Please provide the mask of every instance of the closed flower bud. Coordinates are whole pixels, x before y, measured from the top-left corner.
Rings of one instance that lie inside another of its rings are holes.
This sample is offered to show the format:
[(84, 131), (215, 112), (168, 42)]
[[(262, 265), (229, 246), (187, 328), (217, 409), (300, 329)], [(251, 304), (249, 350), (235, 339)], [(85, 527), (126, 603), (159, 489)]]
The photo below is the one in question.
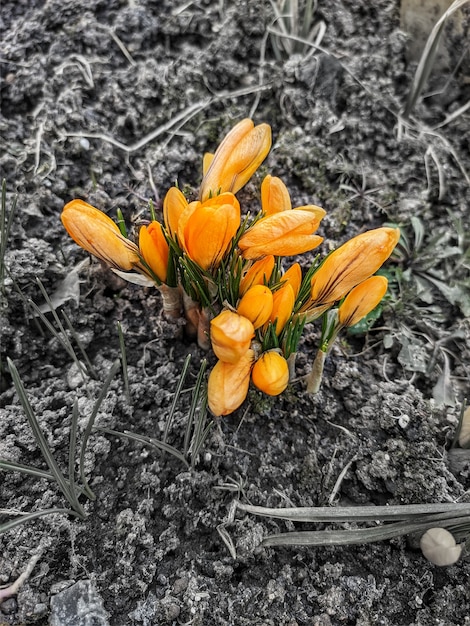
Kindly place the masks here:
[(281, 281), (284, 285), (287, 283), (291, 285), (294, 292), (296, 299), (299, 292), (302, 281), (302, 272), (299, 263), (295, 263), (281, 276)]
[(127, 271), (133, 269), (140, 259), (137, 246), (123, 236), (114, 221), (101, 211), (81, 200), (75, 199), (64, 206), (61, 218), (63, 224), (68, 233), (76, 243), (91, 254), (105, 262), (115, 269)]
[(179, 243), (191, 259), (204, 270), (212, 269), (218, 266), (226, 253), (240, 225), (240, 206), (235, 196), (228, 192), (219, 195), (204, 202), (194, 202), (188, 205), (179, 217), (177, 231)]
[(253, 263), (241, 281), (239, 291), (241, 297), (254, 285), (267, 285), (271, 277), (275, 263), (274, 255), (269, 255)]
[(254, 329), (253, 325), (248, 319), (243, 316), (228, 310), (224, 310), (210, 322), (210, 336), (213, 350), (217, 357), (222, 361), (230, 363), (234, 363), (240, 359), (246, 352), (250, 348), (251, 340), (254, 336)]
[(287, 188), (280, 178), (267, 175), (264, 179), (261, 185), (261, 205), (263, 213), (267, 216), (276, 213), (288, 210), (291, 210), (292, 207), (289, 193)]
[(264, 325), (269, 320), (273, 307), (273, 295), (270, 289), (263, 285), (255, 285), (249, 289), (240, 301), (237, 309), (237, 313), (245, 317), (251, 321), (255, 330)]
[(314, 235), (322, 218), (326, 212), (322, 209), (313, 205), (272, 214), (261, 219), (248, 229), (240, 239), (239, 244), (243, 257), (247, 259), (255, 259), (270, 254), (277, 256), (293, 256), (314, 249), (323, 241), (322, 237)]
[(287, 387), (289, 380), (289, 369), (287, 360), (276, 351), (269, 351), (263, 353), (259, 359), (255, 363), (252, 370), (252, 382), (258, 389), (271, 396), (276, 396), (282, 393)]
[(273, 324), (276, 323), (276, 334), (279, 336), (292, 314), (295, 302), (295, 297), (293, 289), (291, 285), (287, 283), (279, 289), (274, 292), (273, 297), (273, 308), (271, 313), (270, 320)]
[(354, 287), (374, 274), (389, 257), (399, 240), (400, 232), (398, 228), (384, 227), (368, 231), (351, 239), (329, 255), (312, 277), (311, 288), (311, 302), (315, 305), (333, 303), (341, 299)]
[(370, 313), (380, 302), (387, 291), (388, 281), (384, 276), (372, 276), (361, 283), (352, 289), (338, 308), (338, 320), (341, 325), (346, 326), (352, 326), (356, 324)]
[(139, 233), (139, 248), (142, 256), (145, 262), (160, 281), (164, 283), (166, 281), (169, 252), (169, 247), (164, 235), (161, 224), (157, 221), (153, 221), (147, 226), (141, 226)]
[(222, 416), (230, 414), (238, 408), (242, 404), (246, 397), (248, 392), (250, 380), (250, 374), (254, 358), (254, 352), (250, 348), (239, 360), (232, 364), (225, 362), (219, 360), (209, 375), (208, 384), (208, 404), (212, 413), (217, 416)]
[(168, 233), (173, 240), (177, 234), (179, 219), (188, 206), (188, 203), (183, 193), (176, 187), (171, 187), (165, 196), (163, 203), (163, 210), (164, 222)]
[(243, 119), (225, 137), (217, 149), (212, 160), (208, 166), (202, 181), (200, 191), (200, 199), (205, 200), (210, 197), (228, 191), (235, 193), (245, 185), (264, 160), (271, 147), (271, 130), (269, 125), (265, 124), (255, 126), (251, 119)]

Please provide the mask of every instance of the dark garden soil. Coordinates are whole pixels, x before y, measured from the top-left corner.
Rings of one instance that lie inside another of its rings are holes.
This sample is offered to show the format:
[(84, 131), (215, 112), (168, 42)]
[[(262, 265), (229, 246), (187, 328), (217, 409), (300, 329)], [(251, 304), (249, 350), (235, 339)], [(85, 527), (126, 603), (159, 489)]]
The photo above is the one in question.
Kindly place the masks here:
[[(17, 594), (0, 604), (0, 624), (223, 625), (306, 625), (461, 626), (470, 624), (470, 561), (464, 557), (452, 567), (437, 567), (422, 557), (417, 536), (358, 546), (264, 548), (260, 543), (268, 535), (306, 526), (240, 513), (225, 528), (236, 550), (235, 559), (216, 528), (228, 520), (233, 499), (265, 507), (469, 502), (470, 459), (463, 450), (450, 449), (463, 399), (470, 396), (468, 381), (470, 358), (468, 258), (470, 145), (469, 110), (456, 114), (470, 97), (469, 49), (458, 67), (468, 35), (468, 14), (450, 34), (449, 51), (425, 87), (436, 94), (418, 103), (408, 124), (398, 123), (417, 64), (408, 60), (397, 1), (320, 2), (312, 21), (325, 29), (320, 51), (305, 44), (287, 54), (267, 33), (275, 21), (270, 1), (68, 0), (4, 0), (1, 7), (2, 47), (1, 176), (7, 184), (7, 211), (17, 193), (18, 201), (8, 241), (2, 307), (0, 458), (47, 469), (14, 388), (6, 357), (15, 363), (31, 404), (60, 467), (67, 473), (70, 428), (74, 402), (79, 403), (79, 441), (110, 369), (121, 354), (117, 323), (125, 337), (130, 401), (119, 369), (97, 414), (96, 425), (161, 439), (185, 358), (193, 355), (185, 387), (193, 385), (204, 354), (194, 343), (178, 339), (178, 328), (162, 319), (160, 293), (123, 282), (96, 261), (84, 264), (87, 255), (69, 239), (60, 222), (61, 209), (71, 198), (82, 198), (115, 218), (120, 207), (129, 226), (148, 214), (149, 197), (160, 211), (162, 197), (175, 181), (193, 198), (200, 182), (202, 153), (213, 149), (235, 122), (245, 117), (272, 125), (274, 146), (262, 168), (238, 195), (243, 207), (257, 212), (260, 180), (269, 172), (286, 181), (295, 206), (314, 202), (328, 211), (320, 229), (323, 254), (364, 230), (398, 222), (412, 243), (422, 225), (423, 241), (416, 252), (388, 261), (389, 276), (401, 276), (370, 334), (345, 336), (329, 354), (321, 392), (308, 396), (302, 378), (310, 369), (318, 341), (318, 324), (306, 328), (297, 359), (297, 379), (279, 399), (270, 399), (253, 390), (240, 410), (214, 424), (193, 469), (152, 447), (99, 431), (91, 433), (84, 468), (97, 500), (80, 499), (87, 513), (84, 520), (61, 514), (47, 515), (0, 534), (0, 588), (16, 581), (36, 554), (37, 563)], [(55, 482), (14, 471), (0, 471), (0, 523), (31, 511), (68, 506)], [(61, 316), (65, 310), (97, 374), (83, 379), (66, 348), (34, 314), (28, 300), (44, 305), (39, 278)], [(167, 441), (182, 450), (191, 393), (181, 395)], [(67, 592), (80, 598), (66, 613)], [(298, 259), (306, 269), (314, 255)]]

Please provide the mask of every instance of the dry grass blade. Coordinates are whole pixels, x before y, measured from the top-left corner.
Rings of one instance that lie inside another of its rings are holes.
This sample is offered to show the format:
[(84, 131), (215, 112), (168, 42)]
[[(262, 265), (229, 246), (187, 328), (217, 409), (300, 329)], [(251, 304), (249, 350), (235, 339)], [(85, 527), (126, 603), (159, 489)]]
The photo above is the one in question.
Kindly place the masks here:
[(7, 214), (6, 185), (6, 181), (3, 179), (1, 189), (0, 212), (0, 293), (4, 293), (5, 258), (7, 244), (17, 204), (17, 195), (13, 198), (8, 215)]
[[(267, 536), (262, 542), (264, 546), (283, 546), (290, 545), (317, 546), (336, 545), (340, 546), (372, 543), (391, 539), (417, 532), (423, 532), (436, 526), (452, 528), (459, 527), (453, 519), (439, 519), (438, 515), (435, 520), (418, 522), (399, 522), (372, 528), (360, 529), (289, 532)], [(469, 517), (465, 527), (470, 519)]]
[(130, 390), (127, 366), (127, 357), (126, 352), (124, 335), (121, 323), (118, 321), (117, 325), (119, 340), (121, 355), (122, 370), (125, 392), (128, 404), (131, 404)]
[(470, 515), (470, 503), (449, 503), (405, 505), (341, 507), (312, 507), (270, 508), (251, 505), (236, 502), (237, 509), (257, 515), (300, 522), (381, 521), (414, 520), (424, 515), (439, 514), (455, 517), (459, 515)]
[(403, 119), (408, 120), (411, 113), (433, 68), (435, 58), (444, 27), (448, 19), (457, 11), (470, 1), (470, 0), (455, 0), (452, 4), (445, 12), (434, 26), (429, 36), (417, 67), (408, 98), (403, 114)]
[(462, 504), (431, 504), (388, 506), (328, 507), (309, 507), (277, 509), (255, 506), (236, 502), (236, 508), (257, 515), (298, 522), (328, 522), (332, 523), (351, 522), (393, 522), (389, 524), (385, 523), (378, 527), (359, 529), (287, 532), (268, 536), (262, 541), (264, 546), (295, 545), (319, 546), (324, 545), (349, 545), (370, 543), (389, 539), (420, 531), (424, 531), (437, 526), (450, 528), (458, 534), (467, 534), (470, 523), (470, 503)]

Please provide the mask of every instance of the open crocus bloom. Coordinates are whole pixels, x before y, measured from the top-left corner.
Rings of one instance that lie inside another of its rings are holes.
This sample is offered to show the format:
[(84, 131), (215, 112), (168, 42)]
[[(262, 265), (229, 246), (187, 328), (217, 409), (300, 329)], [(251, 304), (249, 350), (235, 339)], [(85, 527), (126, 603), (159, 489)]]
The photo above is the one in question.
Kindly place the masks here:
[(381, 227), (361, 234), (348, 241), (328, 256), (313, 276), (311, 283), (311, 304), (318, 305), (332, 303), (341, 299), (354, 287), (374, 274), (390, 256), (400, 237), (400, 232), (398, 228)]
[(314, 249), (323, 241), (322, 237), (314, 235), (323, 217), (326, 213), (322, 208), (311, 205), (273, 214), (261, 219), (240, 238), (239, 246), (245, 259), (255, 259), (271, 254), (277, 256), (293, 256)]
[(117, 269), (127, 271), (131, 270), (140, 260), (137, 246), (123, 236), (115, 222), (104, 213), (80, 199), (75, 199), (64, 206), (61, 216), (62, 223), (73, 240), (80, 246), (91, 254)]
[(244, 119), (237, 124), (226, 136), (220, 144), (212, 158), (205, 158), (205, 164), (207, 168), (200, 187), (200, 199), (203, 201), (212, 196), (228, 191), (235, 193), (245, 185), (259, 167), (266, 157), (271, 147), (271, 130), (269, 124), (261, 124), (256, 127), (251, 119)]

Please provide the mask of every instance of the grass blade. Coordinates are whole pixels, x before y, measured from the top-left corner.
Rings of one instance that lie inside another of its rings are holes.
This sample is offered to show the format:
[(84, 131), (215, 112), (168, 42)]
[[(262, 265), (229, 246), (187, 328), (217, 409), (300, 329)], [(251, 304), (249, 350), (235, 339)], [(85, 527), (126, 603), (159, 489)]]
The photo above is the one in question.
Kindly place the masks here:
[(122, 325), (118, 321), (117, 325), (119, 340), (121, 355), (122, 371), (125, 390), (126, 397), (129, 405), (131, 404), (130, 392), (128, 375), (127, 366), (127, 358), (125, 344), (124, 334), (122, 329)]
[(184, 455), (174, 447), (162, 441), (145, 436), (136, 434), (129, 431), (124, 431), (122, 432), (104, 427), (97, 426), (95, 429), (108, 434), (119, 437), (124, 437), (137, 442), (152, 446), (164, 452), (168, 452), (183, 463), (189, 469), (189, 465)]
[(59, 467), (40, 428), (38, 421), (30, 404), (21, 380), (15, 365), (8, 357), (7, 360), (10, 373), (14, 382), (15, 388), (37, 443), (51, 472), (58, 484), (60, 489), (67, 500), (81, 518), (85, 518), (85, 512), (79, 503), (76, 509), (77, 501), (72, 489)]
[(469, 0), (455, 0), (437, 22), (433, 28), (428, 38), (417, 67), (403, 115), (404, 120), (408, 120), (411, 113), (422, 90), (428, 79), (433, 67), (441, 36), (447, 19), (455, 12), (469, 2)]
[(201, 394), (201, 386), (203, 382), (207, 363), (206, 359), (202, 360), (201, 364), (193, 391), (192, 399), (187, 421), (184, 439), (183, 449), (185, 457), (187, 457), (190, 445), (191, 437), (191, 432), (196, 423), (196, 413)]
[(264, 539), (262, 543), (266, 546), (294, 545), (299, 546), (353, 545), (370, 543), (387, 540), (417, 532), (423, 532), (431, 528), (439, 527), (443, 528), (456, 526), (455, 518), (447, 519), (440, 516), (428, 516), (429, 520), (425, 516), (421, 522), (398, 522), (368, 529), (337, 530), (288, 532), (269, 536)]
[(176, 410), (176, 406), (181, 394), (188, 370), (192, 355), (188, 354), (185, 360), (179, 380), (177, 386), (173, 400), (166, 423), (162, 441), (166, 443), (171, 425), (173, 421), (174, 415)]
[(88, 497), (92, 500), (95, 500), (95, 496), (89, 485), (84, 472), (85, 455), (89, 437), (92, 431), (97, 414), (104, 399), (108, 391), (110, 384), (120, 367), (120, 362), (118, 358), (113, 364), (103, 385), (100, 393), (95, 403), (90, 417), (83, 435), (80, 453), (79, 464), (79, 468), (81, 480)]
[(75, 516), (81, 518), (78, 512), (69, 509), (61, 508), (53, 508), (34, 512), (23, 515), (0, 525), (0, 535), (22, 524), (46, 515), (57, 514), (63, 514)]
[(470, 503), (448, 503), (407, 505), (340, 507), (308, 507), (274, 508), (261, 507), (237, 502), (238, 509), (252, 514), (297, 522), (335, 522), (350, 521), (356, 522), (363, 521), (386, 521), (409, 520), (432, 514), (446, 514), (453, 517), (470, 515)]

